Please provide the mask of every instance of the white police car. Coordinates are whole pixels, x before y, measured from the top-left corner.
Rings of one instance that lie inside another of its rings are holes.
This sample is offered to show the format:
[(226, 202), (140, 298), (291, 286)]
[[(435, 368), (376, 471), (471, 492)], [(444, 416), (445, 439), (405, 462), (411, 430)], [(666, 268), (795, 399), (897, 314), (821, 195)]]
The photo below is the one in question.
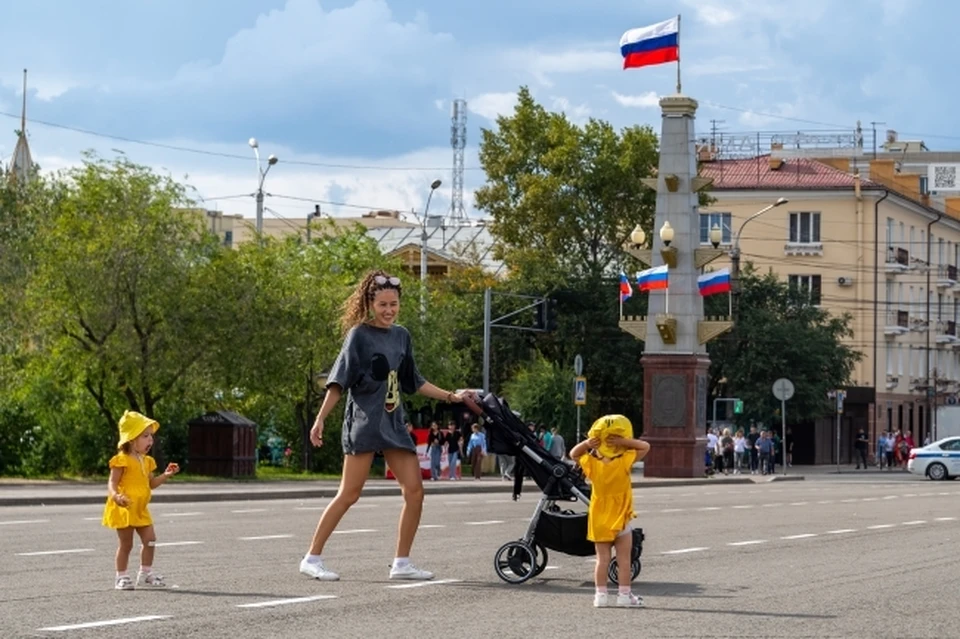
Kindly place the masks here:
[(946, 480), (960, 476), (960, 437), (949, 437), (920, 448), (910, 449), (907, 468), (912, 473), (928, 477), (934, 480)]

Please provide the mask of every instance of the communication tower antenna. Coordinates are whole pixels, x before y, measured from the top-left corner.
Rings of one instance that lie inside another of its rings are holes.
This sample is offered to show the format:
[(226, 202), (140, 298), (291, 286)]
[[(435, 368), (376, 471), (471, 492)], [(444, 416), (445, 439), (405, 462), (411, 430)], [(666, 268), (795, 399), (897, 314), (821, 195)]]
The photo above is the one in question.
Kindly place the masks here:
[(457, 223), (465, 222), (467, 218), (463, 201), (464, 177), (464, 153), (466, 142), (467, 101), (463, 99), (456, 99), (452, 102), (451, 123), (451, 144), (453, 151), (452, 189), (451, 199), (450, 218), (452, 222)]

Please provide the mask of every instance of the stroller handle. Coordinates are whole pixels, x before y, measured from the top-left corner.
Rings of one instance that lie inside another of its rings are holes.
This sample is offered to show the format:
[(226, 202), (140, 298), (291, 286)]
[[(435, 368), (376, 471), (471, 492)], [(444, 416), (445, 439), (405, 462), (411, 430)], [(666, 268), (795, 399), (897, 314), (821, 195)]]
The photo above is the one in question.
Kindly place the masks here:
[(482, 408), (475, 400), (475, 396), (471, 393), (465, 393), (463, 396), (463, 402), (465, 406), (471, 410), (471, 412), (479, 416), (483, 416), (484, 412)]

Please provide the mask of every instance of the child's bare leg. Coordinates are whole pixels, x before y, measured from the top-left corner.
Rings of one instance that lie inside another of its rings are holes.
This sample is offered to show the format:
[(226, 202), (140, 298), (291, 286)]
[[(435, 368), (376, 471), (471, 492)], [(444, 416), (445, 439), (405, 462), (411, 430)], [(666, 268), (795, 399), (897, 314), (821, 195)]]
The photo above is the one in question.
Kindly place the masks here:
[(117, 573), (124, 573), (128, 570), (129, 556), (132, 551), (134, 528), (124, 528), (122, 529), (117, 529), (118, 538), (119, 542), (115, 560), (115, 565)]
[(631, 588), (632, 578), (632, 551), (633, 537), (632, 530), (628, 530), (617, 537), (614, 544), (618, 569), (618, 584), (621, 590)]
[(136, 529), (142, 543), (141, 556), (141, 567), (152, 567), (155, 553), (156, 534), (153, 525), (142, 527)]
[(596, 549), (595, 584), (598, 591), (606, 591), (608, 580), (608, 571), (611, 558), (611, 554), (612, 544), (608, 542), (595, 542)]

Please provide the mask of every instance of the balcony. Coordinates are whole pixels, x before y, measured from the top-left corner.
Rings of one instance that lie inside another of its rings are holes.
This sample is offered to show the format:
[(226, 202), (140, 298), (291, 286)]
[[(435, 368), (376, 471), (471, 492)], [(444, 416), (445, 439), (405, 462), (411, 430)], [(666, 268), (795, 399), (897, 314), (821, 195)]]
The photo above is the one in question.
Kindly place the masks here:
[(899, 384), (899, 377), (895, 375), (889, 374), (886, 377), (886, 390), (894, 390)]
[(937, 268), (937, 274), (936, 285), (938, 289), (945, 289), (953, 287), (957, 284), (957, 267), (952, 265), (939, 265)]
[(886, 317), (884, 329), (884, 334), (891, 337), (906, 334), (909, 330), (909, 313), (906, 311), (895, 311), (891, 310), (886, 312)]
[(957, 334), (957, 329), (956, 322), (949, 320), (938, 320), (936, 323), (936, 342), (939, 344), (950, 344), (958, 341)]
[(891, 274), (904, 273), (910, 268), (910, 259), (909, 252), (905, 249), (888, 246), (885, 267), (885, 272)]

